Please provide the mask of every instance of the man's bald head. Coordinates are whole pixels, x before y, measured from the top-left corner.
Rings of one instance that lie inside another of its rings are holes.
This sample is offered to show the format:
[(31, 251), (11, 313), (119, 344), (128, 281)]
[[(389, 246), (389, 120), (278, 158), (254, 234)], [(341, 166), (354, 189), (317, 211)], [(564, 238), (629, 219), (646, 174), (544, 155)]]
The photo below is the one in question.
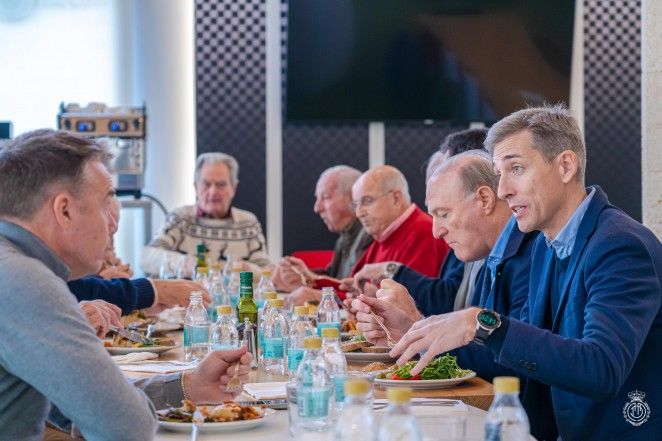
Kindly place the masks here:
[(412, 204), (407, 182), (402, 173), (394, 167), (385, 165), (368, 170), (355, 182), (352, 188), (352, 204), (359, 219), (363, 225), (365, 230), (374, 237), (378, 236)]

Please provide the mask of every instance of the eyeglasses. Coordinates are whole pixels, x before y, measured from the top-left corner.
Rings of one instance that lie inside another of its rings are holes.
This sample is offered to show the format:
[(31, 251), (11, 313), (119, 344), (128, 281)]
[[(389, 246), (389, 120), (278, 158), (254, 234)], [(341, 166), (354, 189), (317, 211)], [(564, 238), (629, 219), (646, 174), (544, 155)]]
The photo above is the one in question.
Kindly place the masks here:
[(360, 201), (353, 201), (349, 204), (353, 211), (357, 211), (360, 207), (369, 207), (373, 204), (379, 199), (395, 191), (392, 189), (379, 196), (374, 197), (370, 196), (366, 196), (360, 199)]

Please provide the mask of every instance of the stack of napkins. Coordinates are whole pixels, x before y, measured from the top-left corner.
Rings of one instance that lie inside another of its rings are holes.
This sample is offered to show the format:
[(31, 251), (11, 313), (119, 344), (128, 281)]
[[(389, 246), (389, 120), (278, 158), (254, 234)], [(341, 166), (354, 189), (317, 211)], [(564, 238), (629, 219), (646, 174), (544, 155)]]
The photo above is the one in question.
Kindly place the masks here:
[(244, 385), (244, 391), (257, 400), (282, 399), (287, 398), (286, 387), (287, 382), (272, 382), (270, 383), (248, 383)]
[[(461, 412), (468, 413), (468, 408), (466, 404), (460, 400), (437, 398), (412, 398), (411, 403), (411, 410), (413, 415), (417, 416), (433, 416), (441, 414)], [(388, 400), (375, 400), (375, 404), (384, 403), (388, 403)], [(387, 406), (378, 410), (375, 412), (379, 413), (386, 412)]]
[(146, 352), (141, 353), (130, 353), (125, 355), (115, 356), (111, 357), (121, 370), (129, 372), (136, 372), (157, 373), (164, 374), (188, 370), (195, 368), (195, 363), (184, 362), (175, 360), (169, 361), (154, 360), (159, 356), (157, 354)]

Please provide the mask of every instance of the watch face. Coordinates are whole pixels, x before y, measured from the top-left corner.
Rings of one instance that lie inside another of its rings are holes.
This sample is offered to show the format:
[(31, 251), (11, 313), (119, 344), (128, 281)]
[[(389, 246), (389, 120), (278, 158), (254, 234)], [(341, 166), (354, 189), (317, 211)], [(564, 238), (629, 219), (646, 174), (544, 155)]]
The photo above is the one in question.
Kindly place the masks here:
[(491, 311), (483, 310), (478, 314), (477, 319), (480, 323), (480, 324), (489, 329), (495, 328), (498, 324), (499, 320), (495, 313)]

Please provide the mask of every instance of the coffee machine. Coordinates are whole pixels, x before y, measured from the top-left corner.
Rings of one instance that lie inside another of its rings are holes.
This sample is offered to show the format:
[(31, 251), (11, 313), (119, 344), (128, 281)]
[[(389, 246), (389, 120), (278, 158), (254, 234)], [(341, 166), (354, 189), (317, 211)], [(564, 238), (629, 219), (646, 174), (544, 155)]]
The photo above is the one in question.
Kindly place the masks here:
[(57, 120), (59, 129), (74, 132), (92, 138), (103, 138), (113, 155), (110, 165), (110, 170), (113, 174), (116, 181), (116, 190), (118, 195), (132, 195), (136, 198), (141, 198), (141, 192), (144, 187), (146, 120), (146, 113), (145, 106), (139, 107), (109, 107), (101, 103), (89, 103), (85, 108), (76, 103), (65, 104), (61, 103)]

